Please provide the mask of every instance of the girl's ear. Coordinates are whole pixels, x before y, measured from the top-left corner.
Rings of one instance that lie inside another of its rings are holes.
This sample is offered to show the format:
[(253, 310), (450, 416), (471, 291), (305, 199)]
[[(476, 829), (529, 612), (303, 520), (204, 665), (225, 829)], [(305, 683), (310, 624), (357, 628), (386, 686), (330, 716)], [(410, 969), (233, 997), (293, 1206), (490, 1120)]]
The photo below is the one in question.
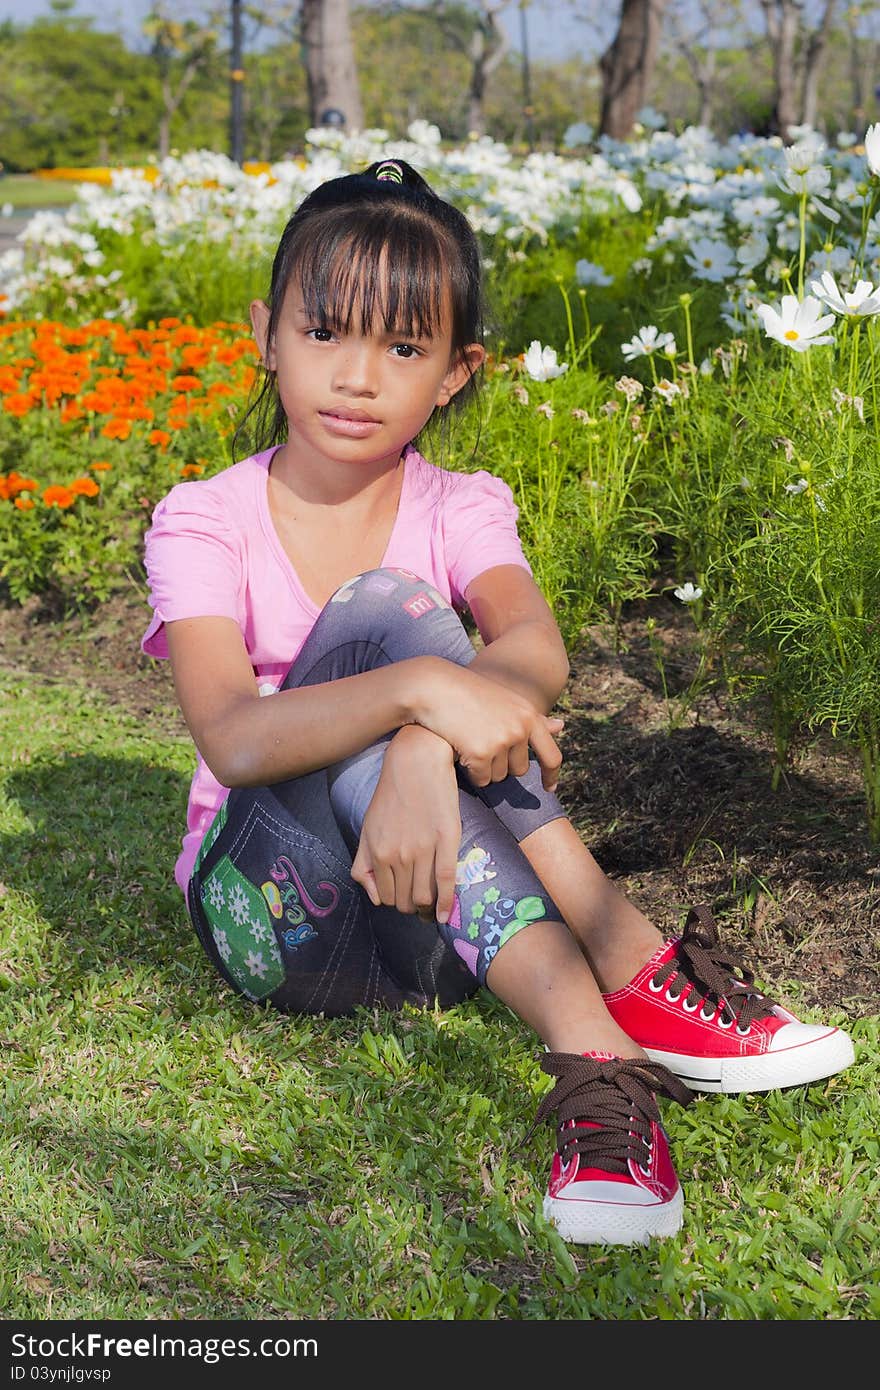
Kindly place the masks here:
[(275, 371), (275, 358), (274, 345), (270, 346), (268, 340), (268, 334), (270, 315), (270, 310), (263, 300), (255, 300), (250, 303), (249, 310), (251, 324), (263, 365), (269, 370)]
[(465, 385), (481, 366), (487, 356), (483, 344), (471, 343), (462, 348), (457, 354), (442, 383), (436, 404), (441, 407), (447, 405), (457, 392)]

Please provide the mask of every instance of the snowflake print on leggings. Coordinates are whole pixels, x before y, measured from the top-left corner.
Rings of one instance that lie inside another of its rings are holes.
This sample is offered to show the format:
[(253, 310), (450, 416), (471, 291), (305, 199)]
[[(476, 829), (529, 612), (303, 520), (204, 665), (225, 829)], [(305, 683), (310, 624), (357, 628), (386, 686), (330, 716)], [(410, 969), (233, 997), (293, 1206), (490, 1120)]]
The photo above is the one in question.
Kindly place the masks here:
[(218, 952), (226, 970), (246, 996), (255, 1000), (265, 998), (284, 982), (285, 972), (267, 904), (263, 894), (238, 871), (228, 856), (224, 854), (201, 885), (201, 902)]

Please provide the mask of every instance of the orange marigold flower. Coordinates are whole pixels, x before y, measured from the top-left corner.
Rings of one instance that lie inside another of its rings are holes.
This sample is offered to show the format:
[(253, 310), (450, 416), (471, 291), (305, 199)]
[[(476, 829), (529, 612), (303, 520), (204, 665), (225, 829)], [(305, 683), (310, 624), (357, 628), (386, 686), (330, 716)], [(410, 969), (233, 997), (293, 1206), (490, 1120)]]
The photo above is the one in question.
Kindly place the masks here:
[(115, 417), (110, 419), (100, 432), (102, 436), (113, 439), (126, 440), (129, 438), (131, 431), (131, 421)]
[(30, 412), (34, 403), (32, 396), (28, 393), (18, 393), (5, 396), (3, 399), (3, 406), (5, 411), (10, 414), (21, 417)]
[(160, 429), (153, 429), (148, 436), (148, 440), (151, 444), (159, 446), (164, 450), (171, 441), (171, 434)]
[(109, 471), (112, 467), (110, 462), (101, 460), (93, 462), (90, 466), (91, 469), (96, 472)]
[(167, 330), (180, 327), (182, 322), (179, 318), (173, 317), (166, 317), (159, 320), (158, 326), (160, 329)]
[(16, 471), (12, 469), (5, 479), (6, 493), (7, 497), (14, 497), (19, 493), (25, 491), (35, 491), (37, 487), (36, 481), (21, 475)]
[(56, 506), (60, 509), (67, 509), (75, 503), (75, 495), (70, 488), (60, 485), (51, 485), (44, 490), (42, 497), (43, 501), (47, 507)]
[(190, 477), (196, 477), (200, 475), (204, 472), (204, 464), (194, 463), (187, 463), (181, 469), (181, 476), (185, 478)]
[(173, 378), (171, 382), (171, 386), (173, 390), (181, 392), (200, 389), (201, 383), (199, 378), (192, 375), (180, 375)]
[(184, 365), (193, 369), (197, 369), (204, 366), (209, 360), (210, 354), (207, 348), (195, 345), (185, 347), (181, 353), (181, 360)]
[(24, 496), (19, 496), (14, 498), (14, 506), (22, 511), (31, 510), (35, 504), (32, 498)]
[(83, 413), (79, 405), (74, 400), (63, 404), (60, 414), (61, 423), (69, 423), (81, 418)]
[(98, 484), (93, 478), (87, 477), (80, 477), (72, 481), (69, 485), (70, 491), (79, 496), (93, 497), (99, 494), (100, 489)]

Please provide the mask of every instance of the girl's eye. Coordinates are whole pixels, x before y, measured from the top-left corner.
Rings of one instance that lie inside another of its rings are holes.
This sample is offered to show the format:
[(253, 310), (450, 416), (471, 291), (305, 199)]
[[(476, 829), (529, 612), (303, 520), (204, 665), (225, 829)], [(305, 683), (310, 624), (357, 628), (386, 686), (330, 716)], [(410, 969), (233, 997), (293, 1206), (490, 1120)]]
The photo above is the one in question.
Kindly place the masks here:
[(332, 340), (333, 335), (331, 330), (326, 328), (317, 328), (310, 330), (310, 334), (317, 342), (327, 342)]
[(393, 350), (396, 355), (402, 358), (407, 359), (417, 355), (417, 349), (410, 344), (402, 343), (395, 344)]

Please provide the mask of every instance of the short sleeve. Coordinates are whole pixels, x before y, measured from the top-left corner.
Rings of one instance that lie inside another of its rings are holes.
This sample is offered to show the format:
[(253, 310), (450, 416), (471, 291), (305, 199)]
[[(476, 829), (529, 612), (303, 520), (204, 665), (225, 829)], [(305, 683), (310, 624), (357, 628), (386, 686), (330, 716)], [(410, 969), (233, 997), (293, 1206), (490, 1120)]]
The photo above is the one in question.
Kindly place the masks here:
[(200, 616), (223, 616), (239, 621), (239, 595), (241, 576), (241, 556), (224, 501), (206, 481), (178, 484), (154, 509), (151, 526), (145, 537), (145, 560), (153, 617), (140, 645), (146, 655), (168, 658), (165, 622)]
[(473, 474), (463, 475), (444, 506), (444, 529), (446, 562), (453, 602), (458, 606), (464, 606), (466, 588), (477, 575), (492, 567), (508, 564), (518, 565), (531, 574), (531, 569), (524, 555), (517, 528), (518, 510), (509, 485), (483, 469)]

